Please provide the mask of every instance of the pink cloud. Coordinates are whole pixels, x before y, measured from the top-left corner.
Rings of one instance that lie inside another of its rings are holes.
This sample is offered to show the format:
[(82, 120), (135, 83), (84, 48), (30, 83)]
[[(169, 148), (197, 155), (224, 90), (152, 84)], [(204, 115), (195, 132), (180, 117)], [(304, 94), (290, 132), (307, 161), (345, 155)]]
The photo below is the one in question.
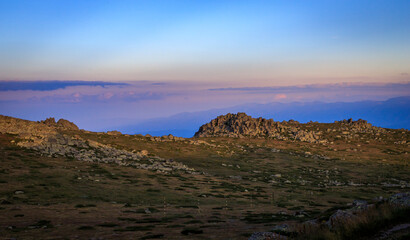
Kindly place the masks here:
[(285, 94), (276, 94), (274, 98), (276, 100), (286, 99), (287, 97), (287, 95)]

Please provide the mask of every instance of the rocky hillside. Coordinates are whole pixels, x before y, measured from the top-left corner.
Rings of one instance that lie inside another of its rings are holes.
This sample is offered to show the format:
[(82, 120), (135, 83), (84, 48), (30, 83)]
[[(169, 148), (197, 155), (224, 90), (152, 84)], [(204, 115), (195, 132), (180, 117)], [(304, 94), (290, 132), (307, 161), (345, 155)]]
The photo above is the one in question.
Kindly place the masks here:
[(181, 170), (189, 172), (194, 170), (182, 164), (169, 159), (165, 159), (155, 156), (148, 156), (148, 151), (131, 152), (87, 139), (83, 139), (75, 133), (81, 131), (73, 122), (61, 119), (56, 122), (54, 118), (49, 118), (43, 121), (37, 122), (29, 121), (0, 115), (0, 133), (16, 135), (19, 140), (15, 144), (22, 147), (38, 151), (45, 155), (53, 157), (59, 156), (63, 156), (76, 159), (81, 161), (101, 163), (112, 163), (127, 166), (132, 166), (137, 168), (153, 170), (158, 172), (167, 173), (176, 170)]
[[(379, 239), (373, 236), (385, 236), (394, 230), (394, 237), (402, 234), (408, 224), (410, 215), (408, 204), (410, 184), (409, 172), (410, 132), (402, 129), (386, 129), (373, 126), (364, 121), (345, 120), (331, 123), (312, 122), (304, 124), (293, 121), (280, 122), (253, 118), (244, 114), (230, 114), (219, 118), (203, 126), (195, 138), (182, 138), (171, 135), (161, 137), (137, 134), (124, 134), (118, 131), (94, 132), (83, 130), (66, 120), (52, 118), (35, 122), (0, 115), (0, 236), (9, 239), (78, 239), (80, 235), (84, 239), (249, 239), (293, 239), (341, 239), (345, 225), (357, 232), (347, 239)], [(406, 202), (405, 212), (395, 206)], [(369, 221), (367, 225), (360, 224)]]
[[(353, 138), (369, 139), (379, 139), (381, 135), (389, 132), (389, 130), (373, 126), (365, 120), (361, 120), (353, 121), (352, 119), (339, 121), (331, 124), (326, 124), (314, 122), (303, 124), (293, 120), (278, 122), (271, 119), (257, 118), (253, 118), (244, 113), (233, 114), (229, 113), (218, 117), (210, 122), (201, 126), (198, 132), (196, 132), (195, 137), (236, 137), (241, 138), (246, 137), (269, 138), (283, 140), (294, 140), (313, 143), (319, 143), (326, 144), (338, 139), (344, 139), (348, 141)], [(404, 135), (404, 140), (396, 143), (398, 144), (407, 144), (408, 131), (403, 129)], [(364, 138), (363, 135), (367, 136)]]

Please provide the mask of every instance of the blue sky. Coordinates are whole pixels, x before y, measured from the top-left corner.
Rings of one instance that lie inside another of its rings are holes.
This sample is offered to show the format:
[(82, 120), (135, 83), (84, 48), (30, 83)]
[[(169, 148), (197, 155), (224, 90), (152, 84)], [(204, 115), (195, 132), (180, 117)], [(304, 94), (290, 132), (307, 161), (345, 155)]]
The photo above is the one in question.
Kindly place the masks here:
[(150, 1), (47, 1), (0, 0), (0, 80), (84, 80), (127, 81), (138, 80), (169, 81), (180, 80), (187, 81), (242, 82), (259, 86), (293, 84), (330, 83), (363, 81), (374, 82), (393, 82), (410, 72), (410, 2), (398, 0), (393, 1), (369, 0), (295, 1)]
[[(162, 118), (185, 112), (206, 111), (211, 109), (230, 108), (236, 105), (303, 102), (353, 102), (370, 100), (383, 101), (390, 98), (410, 95), (410, 0), (314, 0), (229, 1), (117, 0), (81, 1), (69, 0), (0, 0), (0, 113), (32, 120), (39, 120), (47, 117), (66, 118), (77, 123), (83, 128), (93, 130), (111, 130), (117, 127), (128, 126), (155, 118)], [(392, 116), (387, 115), (382, 118), (388, 121)]]

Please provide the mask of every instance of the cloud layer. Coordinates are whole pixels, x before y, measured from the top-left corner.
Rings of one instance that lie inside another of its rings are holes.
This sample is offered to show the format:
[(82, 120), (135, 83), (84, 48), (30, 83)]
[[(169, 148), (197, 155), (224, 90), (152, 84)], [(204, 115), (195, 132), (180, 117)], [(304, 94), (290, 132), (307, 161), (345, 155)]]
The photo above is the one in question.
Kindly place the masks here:
[(410, 95), (410, 83), (364, 84), (332, 84), (293, 86), (284, 86), (248, 87), (233, 83), (181, 82), (158, 82), (142, 81), (122, 83), (96, 82), (85, 82), (75, 85), (76, 82), (51, 82), (48, 86), (42, 82), (35, 82), (25, 86), (26, 82), (15, 82), (15, 86), (24, 86), (22, 87), (11, 87), (0, 89), (0, 114), (9, 115), (34, 120), (39, 120), (50, 116), (67, 118), (78, 123), (80, 127), (92, 130), (107, 130), (126, 124), (132, 124), (149, 119), (169, 116), (183, 112), (203, 111), (218, 108), (224, 108), (251, 103), (264, 104), (272, 102), (288, 103), (293, 102), (311, 102), (315, 101), (328, 102), (350, 102), (368, 100), (384, 100), (395, 97)]

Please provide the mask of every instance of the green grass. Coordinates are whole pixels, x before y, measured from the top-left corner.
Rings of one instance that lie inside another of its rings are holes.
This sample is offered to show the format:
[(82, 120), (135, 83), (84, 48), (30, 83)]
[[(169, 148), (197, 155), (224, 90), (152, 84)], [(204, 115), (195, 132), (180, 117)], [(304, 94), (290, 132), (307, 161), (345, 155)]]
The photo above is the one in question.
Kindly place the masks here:
[(96, 229), (92, 226), (81, 226), (76, 229), (80, 230), (92, 230)]
[(124, 228), (120, 229), (114, 229), (114, 231), (119, 232), (137, 231), (149, 231), (153, 229), (154, 227), (155, 229), (155, 225), (139, 226), (140, 225), (136, 226), (128, 226)]
[(101, 223), (103, 224), (98, 224), (98, 226), (102, 227), (113, 228), (111, 227), (116, 227), (119, 225), (115, 223)]
[[(382, 182), (395, 183), (401, 181), (409, 182), (409, 171), (403, 162), (405, 146), (376, 144), (362, 145), (367, 152), (349, 152), (328, 150), (333, 148), (348, 149), (354, 148), (356, 143), (350, 145), (343, 142), (329, 146), (261, 139), (240, 139), (218, 138), (200, 139), (216, 146), (190, 144), (188, 140), (180, 142), (159, 142), (147, 141), (145, 137), (106, 136), (93, 133), (75, 132), (71, 134), (130, 150), (148, 150), (150, 154), (174, 160), (195, 168), (205, 174), (191, 175), (180, 171), (165, 175), (139, 169), (111, 164), (93, 164), (65, 158), (48, 158), (34, 151), (29, 151), (10, 145), (11, 136), (0, 135), (0, 158), (2, 162), (0, 169), (0, 202), (9, 203), (0, 205), (0, 214), (7, 220), (0, 220), (0, 224), (18, 226), (5, 237), (32, 238), (24, 233), (30, 223), (20, 227), (19, 221), (23, 220), (32, 223), (47, 219), (52, 223), (51, 234), (64, 232), (68, 239), (76, 234), (86, 234), (94, 232), (80, 229), (87, 219), (93, 219), (93, 229), (109, 236), (114, 230), (120, 237), (135, 231), (135, 238), (183, 238), (186, 234), (205, 238), (209, 234), (225, 239), (234, 239), (249, 235), (248, 231), (269, 229), (272, 225), (286, 222), (297, 223), (301, 221), (330, 214), (326, 209), (341, 209), (356, 198), (370, 200), (381, 195), (385, 197), (404, 190), (399, 187), (383, 187)], [(329, 156), (332, 160), (323, 160), (303, 157), (305, 151)], [(362, 226), (353, 231), (345, 230), (346, 236), (357, 236), (371, 231)], [(235, 220), (237, 232), (225, 232), (221, 227)], [(306, 211), (308, 217), (298, 218), (293, 215), (300, 210)], [(335, 187), (328, 182), (337, 180), (345, 185)], [(350, 186), (349, 181), (366, 184), (361, 186)], [(31, 232), (35, 238), (42, 239), (40, 233)], [(272, 148), (281, 149), (280, 153), (271, 152)], [(24, 194), (13, 194), (17, 190), (24, 190)], [(284, 210), (288, 215), (279, 213)], [(275, 174), (282, 174), (279, 179)], [(202, 235), (196, 231), (203, 230)], [(74, 225), (67, 224), (75, 221)]]
[(186, 228), (180, 232), (182, 233), (180, 234), (185, 235), (190, 235), (203, 234), (203, 230), (195, 228)]

